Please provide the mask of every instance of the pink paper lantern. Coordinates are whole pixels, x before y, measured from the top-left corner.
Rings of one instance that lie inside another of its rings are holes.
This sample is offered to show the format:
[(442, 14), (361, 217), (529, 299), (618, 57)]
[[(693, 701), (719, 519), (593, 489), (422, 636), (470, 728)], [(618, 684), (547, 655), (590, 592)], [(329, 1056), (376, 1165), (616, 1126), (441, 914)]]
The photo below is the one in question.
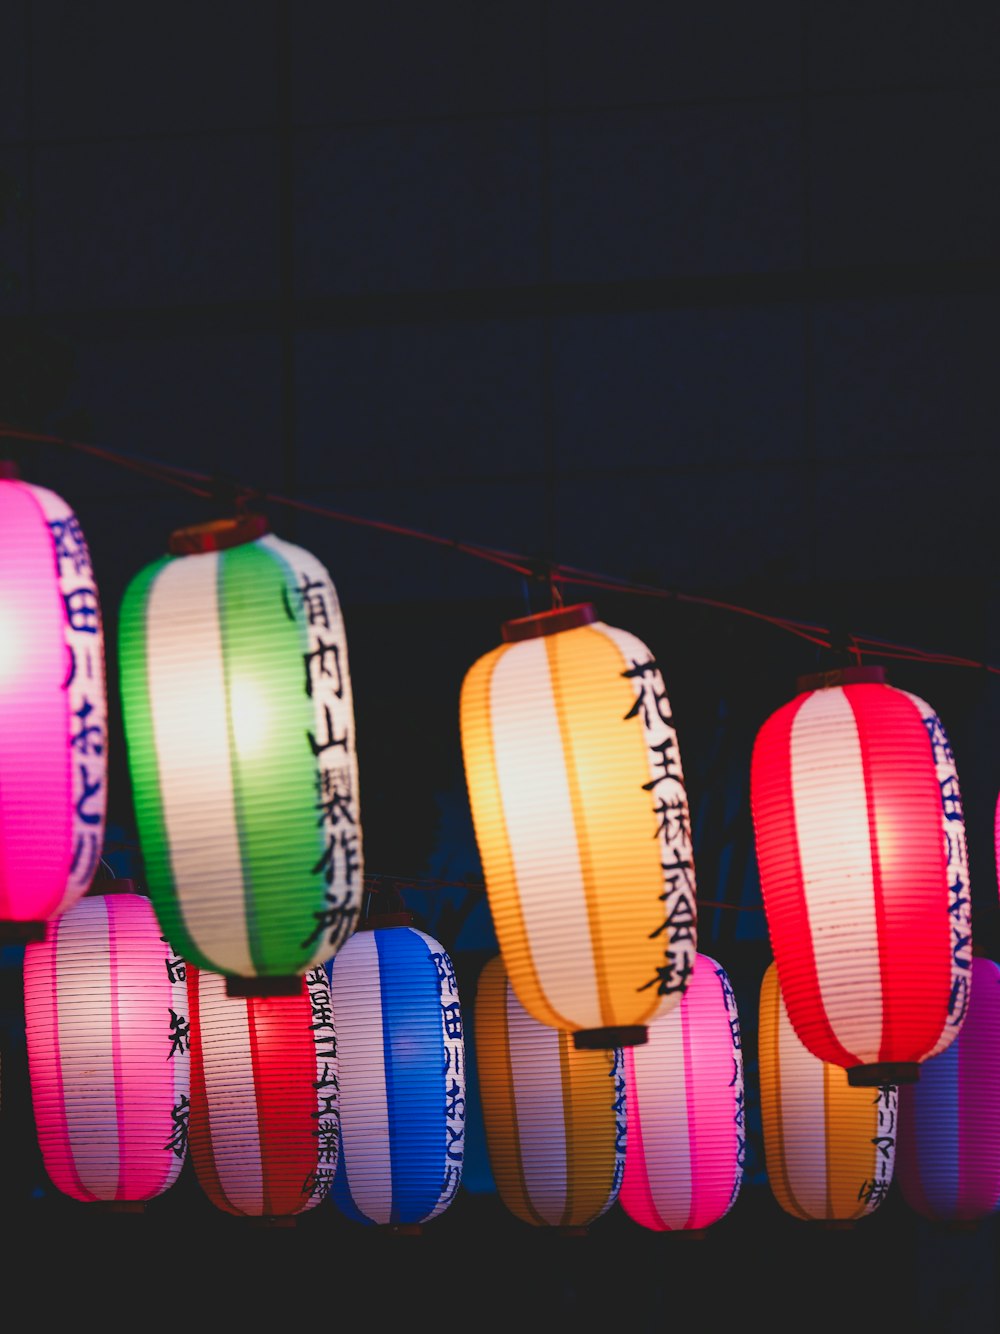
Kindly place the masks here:
[(624, 1212), (639, 1225), (654, 1231), (701, 1230), (713, 1224), (729, 1212), (741, 1189), (746, 1151), (743, 1060), (736, 998), (724, 968), (701, 952), (679, 1006), (650, 1024), (647, 1044), (625, 1048), (627, 1139), (624, 1176), (619, 1197)]
[(221, 1211), (273, 1225), (294, 1225), (296, 1216), (315, 1207), (327, 1196), (336, 1168), (339, 1149), (338, 1056), (328, 977), (322, 966), (307, 971), (298, 995), (229, 996), (225, 976), (187, 966), (191, 1024), (191, 1088), (190, 1153), (198, 1182), (210, 1201)]
[(106, 816), (107, 716), (105, 663), (101, 612), (87, 544), (74, 511), (54, 492), (16, 479), (8, 468), (0, 472), (0, 940), (15, 942), (43, 939), (46, 923), (86, 894), (99, 864)]
[(1000, 966), (986, 957), (975, 957), (972, 964), (972, 984), (966, 1017), (958, 1036), (945, 1051), (924, 1063), (918, 1084), (901, 1088), (896, 1174), (904, 1199), (915, 1211), (932, 1220), (950, 1223), (971, 1223), (994, 1215), (1000, 1208)]
[(163, 938), (150, 900), (134, 891), (133, 881), (122, 879), (90, 893), (49, 923), (46, 939), (26, 944), (23, 964), (26, 1043), (35, 1127), (46, 1173), (58, 1191), (79, 1201), (138, 1205), (164, 1193), (176, 1181), (186, 1157), (189, 1104), (189, 1032), (183, 962)]

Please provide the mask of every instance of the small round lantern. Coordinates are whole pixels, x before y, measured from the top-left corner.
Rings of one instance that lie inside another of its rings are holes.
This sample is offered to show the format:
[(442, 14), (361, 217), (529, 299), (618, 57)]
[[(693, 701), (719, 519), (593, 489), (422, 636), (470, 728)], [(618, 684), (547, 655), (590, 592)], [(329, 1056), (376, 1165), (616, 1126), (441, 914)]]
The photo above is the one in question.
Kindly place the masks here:
[(519, 1004), (499, 955), (485, 963), (478, 980), (474, 1013), (475, 1054), (488, 1155), (499, 1197), (514, 1216), (534, 1226), (581, 1232), (606, 1212), (617, 1199), (624, 1167), (627, 1129), (623, 1050), (577, 1050), (568, 1033), (540, 1023)]
[(871, 1088), (851, 1086), (843, 1067), (821, 1061), (802, 1045), (789, 1020), (779, 986), (776, 966), (772, 960), (765, 971), (760, 992), (758, 1035), (758, 1061), (762, 1126), (768, 1183), (780, 1207), (797, 1219), (846, 1226), (872, 1213), (884, 1201), (893, 1177), (897, 1128), (898, 1090), (893, 1085)]
[(149, 898), (136, 892), (132, 880), (96, 881), (90, 892), (49, 924), (46, 939), (26, 944), (23, 965), (26, 1046), (36, 1133), (46, 1173), (60, 1193), (82, 1202), (99, 1202), (120, 1210), (137, 1207), (165, 1192), (176, 1181), (186, 1157), (188, 1143), (190, 1044), (184, 964), (163, 937)]
[(45, 938), (45, 924), (86, 894), (99, 865), (106, 817), (107, 711), (103, 629), (99, 599), (86, 540), (74, 511), (53, 491), (18, 480), (12, 465), (0, 465), (0, 941), (19, 943)]
[(746, 1149), (743, 1060), (737, 1002), (725, 970), (713, 958), (701, 953), (680, 1005), (650, 1025), (647, 1045), (624, 1049), (628, 1129), (625, 1168), (619, 1199), (623, 1211), (636, 1223), (652, 1231), (700, 1231), (718, 1222), (730, 1211), (742, 1187)]
[(1000, 968), (993, 960), (978, 956), (973, 959), (971, 992), (966, 1017), (956, 1039), (946, 1050), (923, 1063), (919, 1083), (900, 1089), (900, 1117), (896, 1174), (903, 1198), (912, 1209), (931, 1220), (949, 1224), (973, 1224), (995, 1215), (1000, 1207)]
[(372, 917), (341, 948), (328, 965), (340, 1054), (341, 1152), (330, 1198), (342, 1214), (354, 1222), (416, 1232), (450, 1206), (460, 1185), (464, 1158), (465, 1120), (465, 1045), (460, 1002), (453, 964), (440, 942), (412, 925), (406, 912)]
[(120, 616), (121, 683), (125, 732), (137, 823), (151, 898), (164, 929), (183, 957), (200, 968), (225, 974), (232, 995), (298, 994), (303, 974), (329, 959), (357, 925), (363, 875), (353, 703), (344, 628), (336, 591), (326, 570), (311, 554), (272, 535), (260, 515), (246, 515), (173, 533), (169, 554), (137, 573), (126, 590)]
[(333, 1021), (328, 977), (322, 966), (311, 970), (301, 979), (298, 995), (231, 997), (221, 975), (188, 967), (192, 1041), (190, 1151), (196, 1177), (207, 1198), (221, 1211), (267, 1225), (294, 1226), (297, 1216), (317, 1206), (328, 1193), (336, 1167), (339, 1146), (337, 1037)]
[(461, 691), (460, 730), (470, 805), (495, 931), (510, 981), (524, 1008), (541, 1023), (573, 1033), (576, 1046), (610, 1049), (646, 1041), (646, 1025), (678, 1004), (689, 979), (696, 953), (696, 890), (689, 813), (676, 732), (662, 677), (652, 652), (633, 635), (600, 622), (591, 604), (577, 604), (505, 623), (502, 645), (479, 659), (467, 673)]
[(971, 904), (963, 811), (953, 753), (939, 718), (923, 699), (888, 685), (881, 667), (858, 667), (799, 679), (799, 693), (767, 719), (755, 739), (751, 765), (751, 802), (762, 896), (774, 958), (789, 1018), (802, 1043), (821, 1060), (847, 1068), (849, 1083), (868, 1087), (915, 1082), (921, 1063), (953, 1042), (967, 1009), (972, 951)]

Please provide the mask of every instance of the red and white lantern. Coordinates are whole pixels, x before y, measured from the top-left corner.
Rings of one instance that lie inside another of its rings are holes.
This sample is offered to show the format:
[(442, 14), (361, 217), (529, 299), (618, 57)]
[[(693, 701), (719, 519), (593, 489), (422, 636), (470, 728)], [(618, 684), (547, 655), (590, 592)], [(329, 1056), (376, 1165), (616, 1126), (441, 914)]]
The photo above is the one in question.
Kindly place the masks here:
[(939, 717), (921, 698), (887, 684), (882, 667), (857, 667), (800, 679), (798, 694), (768, 718), (756, 737), (751, 764), (751, 802), (763, 904), (782, 992), (792, 1024), (804, 1045), (823, 1061), (846, 1067), (851, 1084), (866, 1086), (914, 1082), (921, 1062), (945, 1049), (957, 1035), (968, 1005), (972, 956), (971, 904), (964, 820), (954, 756)]
[(338, 1058), (328, 976), (321, 966), (305, 974), (298, 995), (230, 997), (224, 976), (187, 966), (192, 1040), (190, 1152), (197, 1179), (210, 1201), (222, 1211), (270, 1224), (293, 1225), (296, 1216), (316, 1206), (327, 1196), (336, 1168), (339, 1149)]

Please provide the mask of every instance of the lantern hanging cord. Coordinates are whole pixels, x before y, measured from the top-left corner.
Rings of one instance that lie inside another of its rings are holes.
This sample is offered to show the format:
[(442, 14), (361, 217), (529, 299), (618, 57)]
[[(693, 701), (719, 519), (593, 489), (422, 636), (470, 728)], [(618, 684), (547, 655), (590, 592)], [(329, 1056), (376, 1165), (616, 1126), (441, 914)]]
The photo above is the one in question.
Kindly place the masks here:
[[(825, 649), (832, 648), (833, 632), (823, 625), (767, 613), (719, 599), (663, 588), (573, 566), (546, 562), (544, 571), (550, 587), (553, 606), (562, 606), (562, 586), (569, 585), (657, 598), (685, 604), (699, 605), (763, 622)], [(353, 515), (291, 497), (238, 484), (226, 478), (226, 487), (240, 509), (258, 501), (339, 522), (427, 542), (484, 560), (521, 575), (524, 580), (538, 578), (539, 562), (522, 554), (440, 536), (393, 523)], [(221, 491), (218, 477), (156, 461), (140, 459), (114, 450), (58, 436), (28, 431), (0, 423), (0, 438), (73, 450), (126, 468), (156, 482), (168, 484), (206, 501), (217, 501)], [(864, 653), (929, 665), (973, 668), (1000, 677), (999, 666), (958, 655), (913, 647), (870, 636), (851, 633), (848, 650), (859, 664)]]

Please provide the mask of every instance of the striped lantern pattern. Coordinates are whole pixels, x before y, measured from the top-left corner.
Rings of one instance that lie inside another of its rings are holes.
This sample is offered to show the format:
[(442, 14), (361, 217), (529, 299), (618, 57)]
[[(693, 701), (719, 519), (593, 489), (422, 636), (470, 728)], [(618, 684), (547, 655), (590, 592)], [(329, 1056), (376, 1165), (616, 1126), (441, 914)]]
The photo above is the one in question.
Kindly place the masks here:
[(474, 1011), (475, 1056), (488, 1154), (498, 1194), (510, 1213), (530, 1225), (576, 1230), (587, 1227), (606, 1212), (617, 1199), (624, 1167), (627, 1129), (623, 1050), (578, 1050), (567, 1032), (544, 1025), (529, 1015), (517, 999), (499, 955), (487, 961), (479, 976)]
[(883, 1202), (892, 1182), (896, 1148), (899, 1091), (893, 1084), (875, 1088), (850, 1086), (844, 1067), (821, 1061), (803, 1046), (790, 1023), (779, 985), (774, 961), (765, 969), (760, 992), (758, 1035), (758, 1061), (761, 1115), (768, 1184), (780, 1207), (797, 1219), (830, 1223), (849, 1223), (869, 1215)]
[(358, 930), (328, 964), (340, 1054), (341, 1152), (331, 1198), (343, 1216), (364, 1224), (416, 1228), (440, 1215), (453, 1202), (462, 1177), (465, 1131), (465, 1044), (460, 999), (453, 965), (445, 949), (432, 937), (414, 926), (400, 925)]
[(762, 896), (772, 948), (789, 1017), (802, 1043), (823, 1061), (845, 1067), (852, 1084), (875, 1086), (916, 1081), (921, 1062), (945, 1049), (956, 1037), (967, 1009), (972, 949), (971, 906), (964, 820), (953, 753), (939, 718), (923, 699), (887, 684), (882, 669), (860, 667), (799, 680), (800, 692), (765, 721), (754, 742), (751, 764), (751, 802)]
[(191, 1021), (191, 1086), (190, 1153), (197, 1180), (210, 1202), (223, 1212), (256, 1220), (292, 1222), (327, 1196), (336, 1169), (339, 1146), (337, 1041), (327, 973), (320, 965), (303, 977), (298, 995), (228, 996), (223, 976), (191, 967), (187, 968)]
[(188, 1151), (190, 1037), (183, 963), (162, 936), (150, 899), (134, 891), (132, 880), (109, 881), (107, 893), (90, 892), (49, 924), (46, 939), (25, 945), (23, 969), (25, 1028), (31, 1096), (37, 1138), (46, 1174), (59, 1192), (79, 1201), (124, 1205), (145, 1202), (163, 1194), (177, 1180)]
[(680, 1005), (649, 1027), (648, 1043), (624, 1050), (628, 1131), (625, 1167), (619, 1198), (622, 1209), (636, 1223), (652, 1231), (697, 1231), (715, 1224), (731, 1210), (742, 1186), (746, 1153), (743, 1060), (737, 1004), (727, 973), (715, 960), (701, 952)]
[(44, 937), (45, 924), (85, 895), (98, 867), (104, 839), (107, 795), (107, 700), (102, 615), (88, 547), (77, 516), (63, 499), (48, 489), (0, 475), (0, 940), (25, 941)]
[(693, 966), (696, 950), (696, 887), (688, 805), (675, 728), (662, 677), (652, 652), (635, 636), (600, 622), (590, 604), (579, 604), (505, 623), (502, 645), (479, 659), (466, 674), (461, 691), (460, 726), (466, 782), (494, 927), (509, 979), (524, 1008), (539, 1022), (573, 1033), (576, 1044), (609, 1048), (644, 1041), (646, 1025), (678, 1004)]
[(1000, 967), (991, 959), (978, 956), (973, 959), (971, 992), (966, 1018), (956, 1039), (945, 1051), (923, 1063), (918, 1083), (900, 1089), (900, 1117), (896, 1174), (904, 1201), (916, 1212), (934, 1221), (952, 1224), (977, 1222), (992, 1216), (1000, 1209)]
[(297, 978), (330, 958), (357, 925), (363, 874), (353, 703), (344, 627), (336, 591), (326, 570), (311, 554), (268, 533), (258, 515), (225, 523), (176, 532), (171, 539), (172, 553), (140, 570), (125, 591), (120, 620), (122, 701), (136, 818), (152, 900), (165, 931), (184, 957), (199, 967), (241, 979), (293, 979), (288, 991), (299, 991)]

